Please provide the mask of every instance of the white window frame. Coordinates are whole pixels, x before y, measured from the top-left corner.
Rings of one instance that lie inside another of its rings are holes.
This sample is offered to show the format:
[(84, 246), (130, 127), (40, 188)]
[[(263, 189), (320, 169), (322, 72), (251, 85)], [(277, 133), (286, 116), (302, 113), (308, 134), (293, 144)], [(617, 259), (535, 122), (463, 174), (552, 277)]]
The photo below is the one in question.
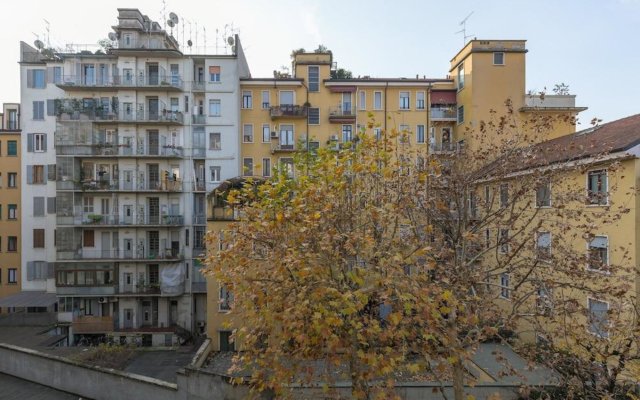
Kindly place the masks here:
[[(212, 117), (220, 117), (221, 115), (221, 100), (219, 99), (209, 99), (209, 116)], [(212, 110), (212, 106), (214, 106), (217, 104), (217, 114), (211, 112), (214, 110), (215, 112), (215, 106)]]
[(457, 90), (459, 91), (463, 89), (465, 85), (465, 77), (464, 66), (464, 62), (461, 62), (459, 66), (457, 68), (457, 80), (458, 78)]
[(285, 93), (292, 93), (292, 102), (291, 106), (296, 105), (296, 91), (294, 90), (279, 90), (279, 96), (278, 100), (279, 104), (278, 105), (280, 106), (285, 105), (289, 105), (287, 104), (283, 104), (281, 100), (282, 98), (282, 94)]
[(220, 83), (221, 81), (221, 73), (222, 67), (219, 65), (211, 65), (211, 67), (217, 67), (219, 68), (219, 72), (215, 74), (213, 74), (209, 72), (209, 82), (216, 83)]
[[(535, 233), (535, 242), (536, 258), (541, 261), (548, 263), (552, 262), (551, 261), (552, 249), (552, 233), (548, 231), (540, 231)], [(539, 246), (539, 240), (542, 235), (548, 235), (548, 240), (549, 244), (545, 253), (544, 256), (541, 256), (542, 252), (540, 251), (546, 247), (542, 246)]]
[(536, 208), (551, 208), (552, 206), (552, 189), (551, 182), (549, 181), (545, 181), (547, 182), (543, 184), (548, 187), (549, 197), (549, 204), (547, 205), (540, 205), (540, 203), (538, 200), (538, 189), (539, 185), (535, 188), (534, 199), (535, 204)]
[[(420, 144), (424, 144), (426, 141), (426, 126), (423, 124), (420, 124), (416, 125), (416, 143)], [(420, 127), (422, 127), (422, 139), (421, 141), (419, 135), (420, 131)]]
[(358, 100), (359, 100), (358, 109), (361, 111), (365, 111), (366, 109), (366, 92), (365, 90), (361, 90), (359, 91)]
[(36, 152), (45, 152), (46, 145), (45, 140), (46, 142), (46, 134), (42, 133), (34, 133), (33, 136), (33, 151)]
[[(399, 110), (410, 110), (410, 91), (400, 91), (399, 94)], [(406, 100), (406, 106), (402, 103), (405, 98)], [(402, 96), (405, 95), (407, 96)]]
[(508, 273), (501, 273), (500, 276), (500, 297), (501, 299), (510, 300), (511, 291), (510, 286), (510, 274)]
[[(222, 137), (220, 132), (209, 132), (209, 150), (216, 151), (222, 150), (221, 149), (221, 137)], [(215, 142), (213, 139), (215, 135), (218, 135), (217, 146), (214, 146)]]
[[(501, 254), (505, 254), (509, 253), (510, 249), (509, 238), (510, 230), (507, 228), (500, 228), (498, 232), (498, 239), (499, 253)], [(505, 240), (503, 232), (506, 232), (506, 242), (502, 242), (505, 241)]]
[(231, 311), (233, 302), (233, 296), (232, 292), (226, 289), (224, 285), (220, 284), (219, 290), (219, 294), (218, 311), (225, 313)]
[[(254, 141), (254, 133), (253, 124), (243, 124), (242, 133), (242, 137), (243, 143), (253, 143)], [(248, 135), (246, 129), (249, 128), (250, 130), (250, 136), (249, 133)]]
[[(321, 111), (319, 107), (309, 107), (309, 110), (313, 109), (317, 109), (318, 111), (318, 122), (316, 123), (312, 123), (308, 118), (309, 124), (309, 125), (316, 126), (320, 125), (320, 119), (321, 119), (320, 115)], [(310, 116), (310, 113), (308, 113), (308, 116)]]
[[(242, 170), (242, 176), (253, 176), (254, 172), (254, 168), (255, 168), (254, 164), (253, 159), (252, 157), (243, 157)], [(251, 170), (246, 169), (246, 165), (245, 164), (247, 160), (250, 160), (251, 168)]]
[(7, 283), (10, 284), (16, 284), (17, 282), (17, 268), (8, 268), (8, 279)]
[[(382, 110), (383, 108), (383, 103), (384, 101), (383, 96), (383, 92), (381, 91), (374, 91), (373, 102), (373, 110)], [(379, 101), (380, 101), (378, 105), (376, 105), (376, 97), (378, 97), (379, 95)]]
[[(587, 199), (588, 203), (587, 206), (594, 207), (600, 207), (609, 205), (609, 176), (607, 168), (599, 168), (597, 169), (592, 169), (587, 171), (586, 176), (586, 183)], [(604, 203), (600, 202), (595, 203), (590, 199), (592, 198), (591, 191), (589, 187), (590, 180), (589, 177), (592, 172), (601, 172), (604, 171), (605, 179), (606, 179), (604, 191), (606, 201)]]
[[(464, 123), (464, 105), (461, 105), (457, 107), (456, 112), (456, 116), (457, 124), (460, 125)], [(462, 113), (462, 118), (461, 116)]]
[[(269, 109), (270, 107), (270, 91), (268, 90), (263, 90), (261, 94), (261, 103), (262, 109)], [(267, 101), (265, 103), (265, 92), (266, 94), (266, 99)]]
[[(611, 247), (608, 235), (594, 235), (592, 239), (587, 241), (587, 264), (586, 269), (591, 272), (595, 272), (605, 274), (609, 274), (610, 261), (611, 257), (610, 251)], [(591, 268), (591, 264), (590, 260), (591, 256), (591, 242), (597, 238), (602, 238), (606, 239), (606, 262), (604, 267), (608, 269)]]
[(210, 182), (220, 182), (221, 180), (221, 166), (210, 166), (209, 170), (209, 174)]
[[(268, 124), (263, 124), (262, 127), (262, 143), (270, 143), (271, 141), (271, 126)], [(265, 135), (266, 132), (266, 137)]]
[[(309, 92), (311, 92), (315, 93), (320, 91), (320, 80), (321, 82), (320, 75), (320, 67), (317, 65), (310, 65), (308, 66), (307, 67), (307, 74), (309, 85)], [(310, 73), (311, 68), (316, 68), (317, 70), (317, 82), (313, 82), (318, 85), (317, 86), (317, 90), (312, 90), (312, 83)]]
[[(425, 110), (426, 108), (426, 96), (425, 91), (416, 91), (416, 110)], [(422, 101), (422, 106), (420, 106), (420, 101)], [(420, 95), (422, 95), (422, 98), (420, 98)]]
[[(266, 177), (271, 177), (271, 158), (263, 158), (262, 163), (263, 176)], [(266, 171), (266, 175), (265, 173)]]
[(507, 208), (509, 204), (510, 186), (508, 183), (503, 183), (499, 185), (500, 203), (500, 208)]
[[(505, 56), (506, 56), (505, 52), (493, 52), (493, 65), (501, 65), (499, 66), (505, 65)], [(503, 55), (502, 56), (502, 61), (501, 63), (497, 63), (496, 60), (496, 56), (499, 54)]]
[(253, 94), (251, 90), (243, 90), (242, 93), (242, 109), (252, 109), (253, 107)]
[(609, 328), (611, 327), (611, 323), (607, 315), (606, 331), (604, 335), (599, 334), (598, 332), (594, 332), (590, 330), (591, 320), (591, 308), (590, 306), (592, 301), (606, 304), (607, 308), (607, 314), (611, 308), (610, 302), (603, 300), (598, 299), (593, 297), (587, 296), (587, 331), (591, 334), (597, 337), (605, 339), (609, 338)]

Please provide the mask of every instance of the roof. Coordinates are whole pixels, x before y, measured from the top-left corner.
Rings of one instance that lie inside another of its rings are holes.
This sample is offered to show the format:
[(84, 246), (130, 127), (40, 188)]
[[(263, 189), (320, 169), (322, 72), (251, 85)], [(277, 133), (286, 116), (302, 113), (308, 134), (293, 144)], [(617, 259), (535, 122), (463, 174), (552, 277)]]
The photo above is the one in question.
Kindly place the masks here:
[(61, 391), (29, 381), (18, 378), (13, 376), (0, 373), (0, 387), (2, 387), (2, 399), (13, 399), (20, 400), (24, 399), (41, 400), (76, 400), (80, 398), (79, 396)]
[(57, 302), (57, 298), (55, 293), (47, 293), (43, 291), (22, 291), (20, 292), (0, 299), (0, 307), (49, 307)]

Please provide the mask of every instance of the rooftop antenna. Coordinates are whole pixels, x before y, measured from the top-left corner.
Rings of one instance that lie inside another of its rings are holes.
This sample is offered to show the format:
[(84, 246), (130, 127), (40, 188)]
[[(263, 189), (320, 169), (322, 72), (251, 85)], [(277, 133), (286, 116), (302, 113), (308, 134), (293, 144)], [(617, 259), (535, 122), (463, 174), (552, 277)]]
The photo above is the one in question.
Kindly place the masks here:
[(164, 22), (163, 26), (163, 30), (167, 31), (166, 30), (166, 26), (168, 22), (166, 16), (166, 0), (162, 0), (162, 19)]
[(191, 48), (193, 44), (192, 39), (191, 41), (192, 36), (191, 23), (191, 21), (186, 22), (189, 24), (189, 39), (187, 40), (187, 44), (189, 48), (191, 54)]
[(206, 31), (206, 27), (203, 27), (204, 44), (204, 52), (202, 53), (206, 54), (207, 52), (207, 44)]
[(45, 29), (46, 31), (46, 37), (47, 47), (51, 47), (50, 42), (50, 22), (45, 19), (43, 19), (46, 25)]
[(474, 12), (474, 11), (471, 12), (458, 24), (463, 27), (462, 29), (454, 33), (462, 33), (463, 35), (463, 47), (467, 42), (467, 38), (474, 36), (472, 35), (474, 34), (468, 35), (466, 33), (466, 23), (467, 21)]
[(196, 21), (195, 24), (195, 29), (196, 35), (195, 40), (195, 44), (196, 54), (198, 51), (198, 25)]
[(219, 54), (219, 46), (218, 42), (219, 38), (219, 32), (218, 28), (216, 28), (215, 41), (215, 54)]

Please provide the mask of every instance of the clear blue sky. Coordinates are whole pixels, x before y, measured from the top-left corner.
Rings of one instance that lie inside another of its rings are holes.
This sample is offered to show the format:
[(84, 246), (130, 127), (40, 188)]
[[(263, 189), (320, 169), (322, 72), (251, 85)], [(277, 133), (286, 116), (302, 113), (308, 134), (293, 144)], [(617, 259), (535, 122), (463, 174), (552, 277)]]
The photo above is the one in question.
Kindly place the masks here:
[[(568, 84), (572, 93), (577, 95), (577, 105), (590, 107), (580, 118), (583, 128), (593, 116), (609, 121), (640, 112), (637, 93), (640, 89), (640, 0), (571, 0), (499, 1), (342, 0), (212, 0), (206, 1), (166, 0), (166, 13), (173, 11), (183, 18), (187, 38), (191, 21), (191, 40), (196, 41), (195, 23), (199, 24), (198, 44), (203, 52), (205, 26), (208, 51), (214, 53), (217, 27), (220, 51), (226, 24), (229, 33), (231, 23), (239, 32), (253, 76), (271, 76), (273, 70), (288, 64), (291, 49), (302, 47), (312, 51), (320, 42), (331, 49), (339, 66), (349, 69), (356, 75), (387, 77), (414, 76), (445, 77), (451, 58), (463, 44), (459, 22), (473, 10), (467, 24), (467, 33), (479, 39), (527, 39), (527, 90), (542, 90), (560, 82)], [(7, 5), (0, 16), (2, 27), (0, 43), (4, 55), (0, 62), (0, 102), (19, 101), (19, 71), (17, 63), (20, 39), (30, 43), (45, 32), (45, 18), (50, 22), (52, 44), (80, 43), (93, 44), (106, 37), (111, 25), (116, 24), (117, 7), (136, 7), (155, 20), (161, 21), (163, 0), (66, 1), (20, 0)]]

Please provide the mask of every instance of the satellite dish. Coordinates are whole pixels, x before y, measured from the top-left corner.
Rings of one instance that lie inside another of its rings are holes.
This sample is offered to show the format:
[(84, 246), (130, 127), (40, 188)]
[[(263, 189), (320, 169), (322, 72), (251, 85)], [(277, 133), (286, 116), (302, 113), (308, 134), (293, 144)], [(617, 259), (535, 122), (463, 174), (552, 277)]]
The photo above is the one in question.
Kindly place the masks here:
[(193, 44), (193, 43), (191, 39), (190, 38), (187, 42), (187, 44), (190, 48)]
[(227, 39), (227, 43), (231, 46), (233, 46), (235, 42), (233, 36), (229, 36)]
[(177, 14), (176, 14), (173, 12), (172, 11), (169, 15), (169, 19), (175, 24), (178, 24), (179, 20)]
[(39, 39), (34, 41), (34, 44), (37, 49), (40, 50), (44, 48), (44, 43), (40, 40)]
[(175, 26), (175, 22), (173, 20), (169, 19), (167, 22), (167, 25), (172, 28)]
[(114, 32), (110, 32), (108, 35), (108, 38), (112, 41), (118, 40), (117, 39), (117, 37), (115, 33)]

